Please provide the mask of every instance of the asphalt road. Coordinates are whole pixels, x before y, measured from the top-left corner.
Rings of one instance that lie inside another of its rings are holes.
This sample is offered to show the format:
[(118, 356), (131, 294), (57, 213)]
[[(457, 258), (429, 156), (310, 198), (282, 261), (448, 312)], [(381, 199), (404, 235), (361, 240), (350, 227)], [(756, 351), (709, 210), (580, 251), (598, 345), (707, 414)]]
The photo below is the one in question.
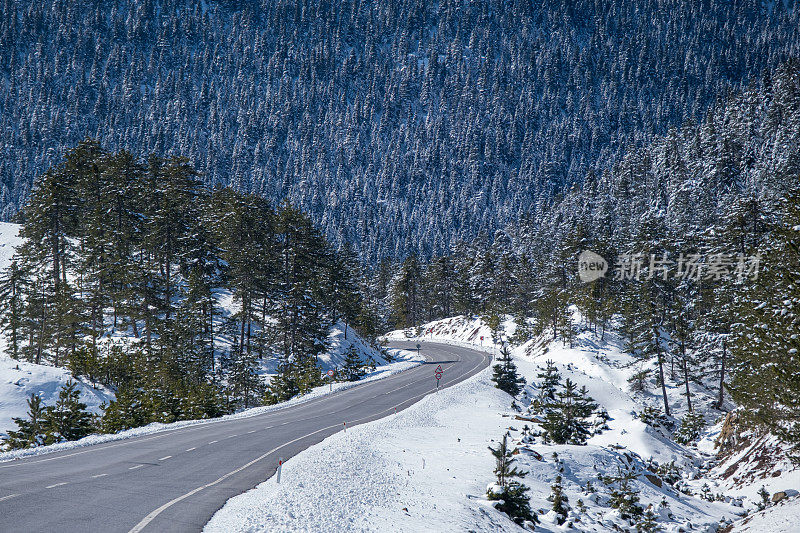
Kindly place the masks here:
[[(226, 501), (273, 476), (280, 458), (287, 459), (332, 434), (352, 426), (388, 416), (409, 406), (436, 389), (434, 370), (439, 363), (445, 371), (440, 386), (446, 387), (464, 380), (486, 367), (490, 361), (487, 354), (465, 348), (422, 342), (422, 352), (428, 359), (427, 363), (387, 378), (367, 383), (304, 403), (256, 416), (236, 420), (216, 421), (141, 437), (39, 456), (0, 464), (0, 532), (174, 532), (199, 531)], [(413, 343), (393, 343), (393, 348), (413, 348)]]

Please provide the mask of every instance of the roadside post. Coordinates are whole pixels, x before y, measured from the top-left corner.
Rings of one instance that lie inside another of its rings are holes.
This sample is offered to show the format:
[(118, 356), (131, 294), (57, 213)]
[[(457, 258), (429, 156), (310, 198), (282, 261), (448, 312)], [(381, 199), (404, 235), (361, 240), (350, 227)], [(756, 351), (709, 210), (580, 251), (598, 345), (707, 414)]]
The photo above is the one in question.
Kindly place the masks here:
[(330, 387), (330, 391), (332, 391), (332, 385), (335, 372), (333, 369), (331, 369), (327, 371), (327, 374), (329, 379)]
[(443, 372), (441, 365), (440, 366), (439, 364), (435, 370), (436, 386), (438, 392), (439, 389), (440, 379), (442, 378)]
[(283, 459), (281, 458), (279, 458), (278, 466), (277, 471), (277, 483), (279, 484), (281, 479), (281, 475)]
[(416, 348), (418, 352), (418, 356), (420, 355), (421, 345), (422, 344), (418, 343), (416, 344)]

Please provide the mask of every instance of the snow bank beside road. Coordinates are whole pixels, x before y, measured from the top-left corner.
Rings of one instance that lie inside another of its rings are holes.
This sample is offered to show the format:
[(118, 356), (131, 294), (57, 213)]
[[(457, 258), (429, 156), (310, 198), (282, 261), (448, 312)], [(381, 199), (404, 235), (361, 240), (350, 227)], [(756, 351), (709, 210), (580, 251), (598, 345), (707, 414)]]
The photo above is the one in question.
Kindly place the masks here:
[(491, 480), (494, 459), (485, 447), (501, 436), (509, 421), (501, 415), (510, 400), (506, 394), (490, 386), (488, 369), (466, 381), (426, 397), (398, 414), (336, 434), (297, 455), (284, 464), (281, 485), (273, 477), (253, 490), (232, 499), (214, 516), (205, 529), (208, 533), (246, 531), (408, 531), (519, 531), (515, 525), (491, 507), (474, 503), (472, 499), (483, 499), (487, 482)]
[[(67, 450), (109, 442), (138, 437), (200, 424), (214, 423), (220, 421), (252, 417), (276, 410), (307, 402), (331, 393), (331, 387), (327, 384), (316, 388), (307, 394), (276, 405), (257, 407), (214, 419), (204, 419), (174, 422), (169, 424), (155, 423), (113, 434), (92, 435), (77, 441), (73, 441), (35, 448), (17, 450), (0, 453), (0, 462), (59, 451)], [(377, 367), (375, 371), (369, 373), (361, 381), (334, 383), (332, 387), (333, 393), (357, 386), (363, 383), (380, 379), (396, 374), (414, 367), (424, 362), (424, 357), (414, 352), (402, 350), (393, 350), (396, 360), (392, 363)], [(41, 367), (56, 371), (60, 370), (50, 367)]]

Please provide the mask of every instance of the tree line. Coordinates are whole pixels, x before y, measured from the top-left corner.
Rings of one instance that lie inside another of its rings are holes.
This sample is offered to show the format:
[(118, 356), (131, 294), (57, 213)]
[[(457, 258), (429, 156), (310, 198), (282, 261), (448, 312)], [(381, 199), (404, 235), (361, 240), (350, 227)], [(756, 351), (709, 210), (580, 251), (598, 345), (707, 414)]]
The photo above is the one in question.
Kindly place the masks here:
[[(307, 216), (286, 202), (276, 207), (257, 196), (222, 187), (207, 188), (189, 160), (181, 157), (138, 157), (126, 151), (108, 152), (97, 142), (88, 139), (66, 153), (63, 160), (42, 175), (20, 217), (22, 243), (0, 281), (0, 322), (10, 358), (67, 367), (77, 376), (115, 388), (117, 395), (105, 411), (101, 428), (111, 431), (152, 422), (214, 416), (242, 408), (286, 399), (321, 382), (315, 356), (325, 351), (330, 326), (340, 320), (374, 339), (376, 322), (364, 297), (361, 267), (348, 247), (333, 248)], [(259, 374), (260, 360), (278, 359), (280, 375), (266, 388)]]

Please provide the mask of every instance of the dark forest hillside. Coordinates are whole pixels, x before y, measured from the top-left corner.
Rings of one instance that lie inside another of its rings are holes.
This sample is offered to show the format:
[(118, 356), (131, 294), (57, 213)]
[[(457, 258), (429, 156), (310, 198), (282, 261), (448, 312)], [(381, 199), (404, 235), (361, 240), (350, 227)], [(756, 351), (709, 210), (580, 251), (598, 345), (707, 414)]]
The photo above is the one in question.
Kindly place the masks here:
[(1, 0), (0, 15), (0, 216), (8, 220), (25, 203), (33, 178), (57, 162), (66, 149), (91, 136), (111, 150), (183, 155), (195, 162), (207, 182), (228, 184), (276, 203), (287, 197), (311, 215), (332, 241), (351, 240), (364, 259), (445, 252), (455, 239), (468, 239), (517, 219), (568, 183), (582, 181), (589, 169), (604, 169), (628, 150), (690, 119), (701, 120), (708, 106), (798, 51), (798, 13), (779, 2), (580, 0), (576, 2), (483, 2), (400, 0), (395, 2), (165, 1), (20, 2)]

